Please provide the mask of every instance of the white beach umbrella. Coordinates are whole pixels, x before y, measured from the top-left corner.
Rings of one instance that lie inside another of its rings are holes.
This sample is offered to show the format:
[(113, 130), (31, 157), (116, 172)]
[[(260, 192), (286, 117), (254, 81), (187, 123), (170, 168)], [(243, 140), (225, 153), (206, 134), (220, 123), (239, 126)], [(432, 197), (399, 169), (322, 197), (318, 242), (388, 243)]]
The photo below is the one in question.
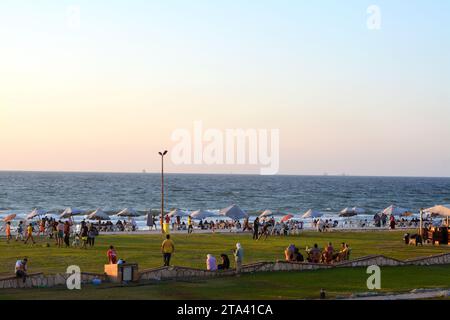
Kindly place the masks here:
[(286, 214), (279, 211), (273, 211), (268, 209), (266, 210), (260, 215), (258, 216), (261, 218), (269, 217), (274, 216), (285, 216)]
[(242, 219), (247, 217), (247, 214), (238, 206), (234, 204), (228, 207), (221, 210), (220, 210), (219, 214), (230, 218), (236, 220)]
[(69, 207), (64, 210), (59, 217), (62, 218), (69, 218), (73, 216), (82, 214), (84, 212), (81, 210)]
[(270, 210), (266, 210), (260, 214), (259, 217), (261, 218), (273, 216), (275, 214)]
[(399, 207), (395, 205), (392, 205), (381, 211), (386, 215), (401, 216), (405, 214), (406, 213), (410, 212), (410, 210), (405, 208)]
[(198, 220), (202, 220), (206, 218), (216, 216), (216, 214), (210, 211), (204, 210), (196, 210), (198, 211), (194, 211), (191, 215), (192, 218)]
[(189, 215), (189, 213), (187, 213), (187, 212), (177, 208), (177, 209), (172, 210), (168, 215), (170, 217), (177, 217), (177, 216), (181, 217), (185, 217)]
[(118, 213), (117, 214), (116, 216), (123, 217), (135, 217), (139, 216), (139, 215), (136, 210), (135, 210), (131, 208), (128, 208), (124, 209)]
[(423, 210), (426, 212), (430, 213), (431, 215), (445, 217), (450, 217), (450, 206), (439, 205)]
[(36, 217), (45, 215), (47, 212), (44, 210), (42, 210), (34, 209), (31, 213), (27, 215), (26, 219), (29, 220), (30, 220)]
[(305, 212), (302, 216), (302, 218), (317, 218), (322, 216), (323, 215), (320, 211), (309, 209), (309, 210)]
[(87, 219), (90, 220), (110, 220), (110, 219), (109, 215), (105, 213), (105, 212), (100, 209), (98, 209), (96, 210), (87, 216)]

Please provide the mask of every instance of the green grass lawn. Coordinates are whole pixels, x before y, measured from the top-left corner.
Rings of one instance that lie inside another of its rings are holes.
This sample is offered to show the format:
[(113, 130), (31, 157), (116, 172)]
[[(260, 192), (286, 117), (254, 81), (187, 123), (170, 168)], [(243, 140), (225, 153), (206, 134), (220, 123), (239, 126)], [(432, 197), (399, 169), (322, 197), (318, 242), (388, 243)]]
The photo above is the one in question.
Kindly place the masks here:
[[(366, 291), (365, 284), (367, 277), (364, 269), (324, 270), (309, 272), (244, 275), (239, 278), (227, 278), (190, 282), (165, 282), (129, 288), (112, 288), (105, 290), (88, 286), (80, 293), (61, 289), (0, 290), (0, 298), (19, 297), (61, 298), (67, 296), (73, 298), (93, 297), (104, 298), (184, 298), (188, 299), (203, 298), (289, 298), (316, 297), (321, 287), (325, 287), (330, 294), (345, 294), (357, 291)], [(322, 248), (329, 240), (338, 248), (341, 242), (348, 242), (352, 249), (352, 258), (373, 254), (383, 254), (390, 257), (402, 259), (450, 252), (450, 247), (426, 245), (422, 247), (406, 246), (401, 239), (406, 231), (385, 231), (381, 232), (336, 232), (328, 233), (306, 232), (298, 236), (282, 237), (272, 237), (265, 241), (253, 241), (250, 234), (176, 234), (172, 236), (177, 250), (172, 261), (173, 265), (205, 268), (205, 260), (208, 253), (218, 256), (222, 253), (230, 254), (236, 242), (240, 242), (245, 250), (244, 263), (282, 259), (284, 250), (291, 242), (303, 249), (316, 243)], [(117, 248), (119, 256), (130, 262), (138, 262), (140, 270), (163, 265), (159, 248), (162, 240), (162, 235), (122, 235), (116, 236), (102, 235), (97, 238), (95, 247), (87, 250), (76, 248), (57, 248), (51, 240), (50, 247), (46, 247), (47, 240), (42, 239), (35, 245), (25, 245), (21, 242), (6, 243), (4, 238), (0, 239), (0, 276), (12, 275), (15, 261), (25, 256), (29, 258), (29, 272), (59, 273), (64, 272), (69, 265), (77, 265), (85, 272), (103, 273), (103, 265), (107, 262), (106, 253), (108, 246), (112, 244)], [(384, 268), (383, 277), (384, 290), (401, 291), (421, 287), (450, 287), (449, 266), (434, 266), (432, 267), (414, 267)]]
[[(210, 253), (218, 257), (222, 252), (231, 255), (231, 250), (235, 248), (235, 243), (240, 242), (244, 248), (245, 256), (245, 263), (261, 261), (273, 261), (277, 259), (284, 259), (284, 249), (292, 242), (304, 251), (305, 247), (318, 243), (321, 248), (330, 240), (337, 249), (342, 241), (348, 242), (352, 249), (352, 258), (373, 254), (383, 254), (390, 257), (401, 259), (450, 252), (450, 246), (434, 246), (428, 245), (421, 247), (406, 246), (402, 241), (403, 231), (385, 232), (338, 232), (328, 233), (306, 232), (299, 236), (281, 237), (272, 237), (265, 241), (253, 241), (250, 234), (195, 234), (191, 235), (183, 234), (172, 235), (176, 248), (172, 263), (174, 265), (205, 268), (206, 255)], [(48, 241), (42, 239), (35, 245), (25, 245), (21, 242), (12, 242), (8, 244), (1, 238), (0, 243), (0, 276), (11, 275), (14, 269), (15, 260), (27, 256), (29, 260), (29, 272), (59, 273), (64, 272), (69, 265), (77, 265), (85, 272), (92, 272), (103, 273), (103, 265), (107, 262), (106, 252), (109, 245), (114, 245), (118, 251), (119, 257), (131, 262), (139, 262), (139, 269), (162, 266), (160, 247), (163, 235), (124, 235), (114, 236), (104, 235), (97, 238), (95, 247), (85, 250), (77, 248), (55, 248), (53, 241), (49, 241), (51, 247), (44, 247)]]
[[(32, 289), (0, 290), (0, 299), (180, 299), (184, 300), (195, 299), (229, 299), (233, 300), (256, 299), (318, 299), (321, 287), (326, 290), (328, 298), (347, 296), (353, 293), (362, 292), (367, 292), (366, 281), (368, 276), (365, 268), (343, 268), (339, 269), (321, 270), (302, 272), (286, 272), (247, 274), (240, 277), (228, 277), (204, 280), (184, 281), (171, 281), (153, 282), (142, 285), (124, 287), (110, 284), (106, 284), (96, 287), (89, 285), (82, 286), (81, 290), (70, 291), (63, 287), (48, 289)], [(406, 267), (385, 267), (381, 269), (381, 292), (405, 292), (417, 288), (450, 288), (449, 274), (450, 266), (432, 266), (424, 267), (408, 266)]]

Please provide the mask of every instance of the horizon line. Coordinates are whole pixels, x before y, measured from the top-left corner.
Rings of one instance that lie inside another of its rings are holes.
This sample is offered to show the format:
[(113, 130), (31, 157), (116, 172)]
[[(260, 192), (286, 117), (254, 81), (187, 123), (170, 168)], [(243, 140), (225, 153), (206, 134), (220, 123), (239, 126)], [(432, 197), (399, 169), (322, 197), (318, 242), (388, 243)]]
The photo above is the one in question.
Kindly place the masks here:
[[(371, 175), (339, 174), (309, 174), (283, 173), (272, 175), (263, 175), (255, 173), (223, 173), (215, 172), (211, 173), (197, 172), (166, 172), (165, 170), (164, 175), (173, 175), (177, 174), (184, 175), (214, 175), (259, 176), (295, 176), (318, 177), (351, 177), (396, 178), (450, 178), (450, 176), (424, 176), (416, 175), (418, 176), (406, 175)], [(79, 174), (84, 174), (82, 173), (91, 174), (147, 174), (152, 175), (159, 174), (162, 172), (132, 171), (87, 171), (65, 170), (57, 171), (59, 170), (8, 170), (0, 169), (0, 173), (56, 173)]]

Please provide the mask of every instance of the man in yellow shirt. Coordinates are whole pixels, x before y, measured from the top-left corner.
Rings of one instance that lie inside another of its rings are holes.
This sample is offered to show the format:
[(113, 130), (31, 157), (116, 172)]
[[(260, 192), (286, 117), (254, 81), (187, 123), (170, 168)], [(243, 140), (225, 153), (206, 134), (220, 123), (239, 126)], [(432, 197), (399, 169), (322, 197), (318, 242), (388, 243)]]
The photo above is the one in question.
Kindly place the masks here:
[(24, 243), (27, 244), (28, 240), (32, 239), (31, 240), (34, 245), (35, 243), (33, 236), (33, 227), (30, 222), (27, 228), (27, 235), (26, 239)]
[(173, 252), (174, 254), (175, 249), (173, 241), (170, 239), (170, 235), (168, 234), (167, 233), (166, 237), (161, 246), (161, 251), (163, 255), (164, 265), (165, 266), (169, 266), (170, 264), (170, 259)]

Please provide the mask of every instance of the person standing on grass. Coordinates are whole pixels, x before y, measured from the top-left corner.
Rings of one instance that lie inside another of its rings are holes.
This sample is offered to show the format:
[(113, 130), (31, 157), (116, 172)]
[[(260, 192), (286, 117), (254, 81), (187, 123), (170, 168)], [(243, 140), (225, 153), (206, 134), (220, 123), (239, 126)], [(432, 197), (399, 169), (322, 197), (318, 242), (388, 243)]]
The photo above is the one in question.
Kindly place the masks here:
[(258, 217), (254, 220), (253, 227), (253, 240), (257, 240), (258, 238), (258, 232), (260, 223), (259, 222), (259, 217)]
[(236, 243), (236, 248), (233, 253), (234, 253), (236, 268), (236, 273), (239, 274), (241, 270), (243, 260), (244, 252), (242, 247), (240, 243)]
[(24, 231), (23, 225), (23, 221), (20, 221), (18, 226), (17, 229), (16, 239), (15, 239), (17, 242), (20, 237), (21, 241), (24, 241), (23, 231)]
[(64, 224), (64, 240), (65, 246), (66, 248), (70, 247), (70, 239), (71, 223), (68, 221), (67, 220)]
[(188, 234), (192, 233), (193, 231), (192, 217), (189, 214), (188, 219)]
[(83, 221), (81, 225), (80, 235), (82, 243), (82, 247), (83, 249), (87, 249), (88, 232), (88, 228), (85, 222)]
[(117, 262), (117, 253), (114, 247), (114, 246), (111, 245), (109, 248), (108, 252), (107, 250), (107, 255), (109, 264), (116, 264)]
[(7, 243), (9, 244), (10, 241), (12, 237), (11, 236), (11, 223), (9, 220), (6, 224), (5, 228), (6, 238)]
[(93, 247), (95, 244), (95, 238), (97, 234), (97, 230), (93, 224), (91, 224), (88, 230), (88, 243), (90, 247)]
[(161, 251), (163, 255), (164, 265), (165, 266), (169, 266), (170, 264), (171, 255), (174, 253), (175, 249), (173, 241), (170, 239), (170, 235), (168, 234), (167, 233), (166, 237), (161, 246)]
[(32, 239), (31, 240), (33, 244), (37, 243), (34, 241), (33, 234), (33, 227), (31, 223), (29, 224), (28, 225), (26, 233), (27, 231), (27, 236), (25, 241), (24, 244), (27, 244), (28, 240)]
[(64, 239), (64, 223), (60, 220), (57, 225), (57, 243), (58, 247), (62, 247)]
[(23, 279), (23, 283), (25, 283), (27, 275), (27, 264), (28, 260), (29, 259), (25, 258), (21, 260), (17, 260), (16, 264), (15, 265), (15, 274), (17, 278), (19, 278)]

